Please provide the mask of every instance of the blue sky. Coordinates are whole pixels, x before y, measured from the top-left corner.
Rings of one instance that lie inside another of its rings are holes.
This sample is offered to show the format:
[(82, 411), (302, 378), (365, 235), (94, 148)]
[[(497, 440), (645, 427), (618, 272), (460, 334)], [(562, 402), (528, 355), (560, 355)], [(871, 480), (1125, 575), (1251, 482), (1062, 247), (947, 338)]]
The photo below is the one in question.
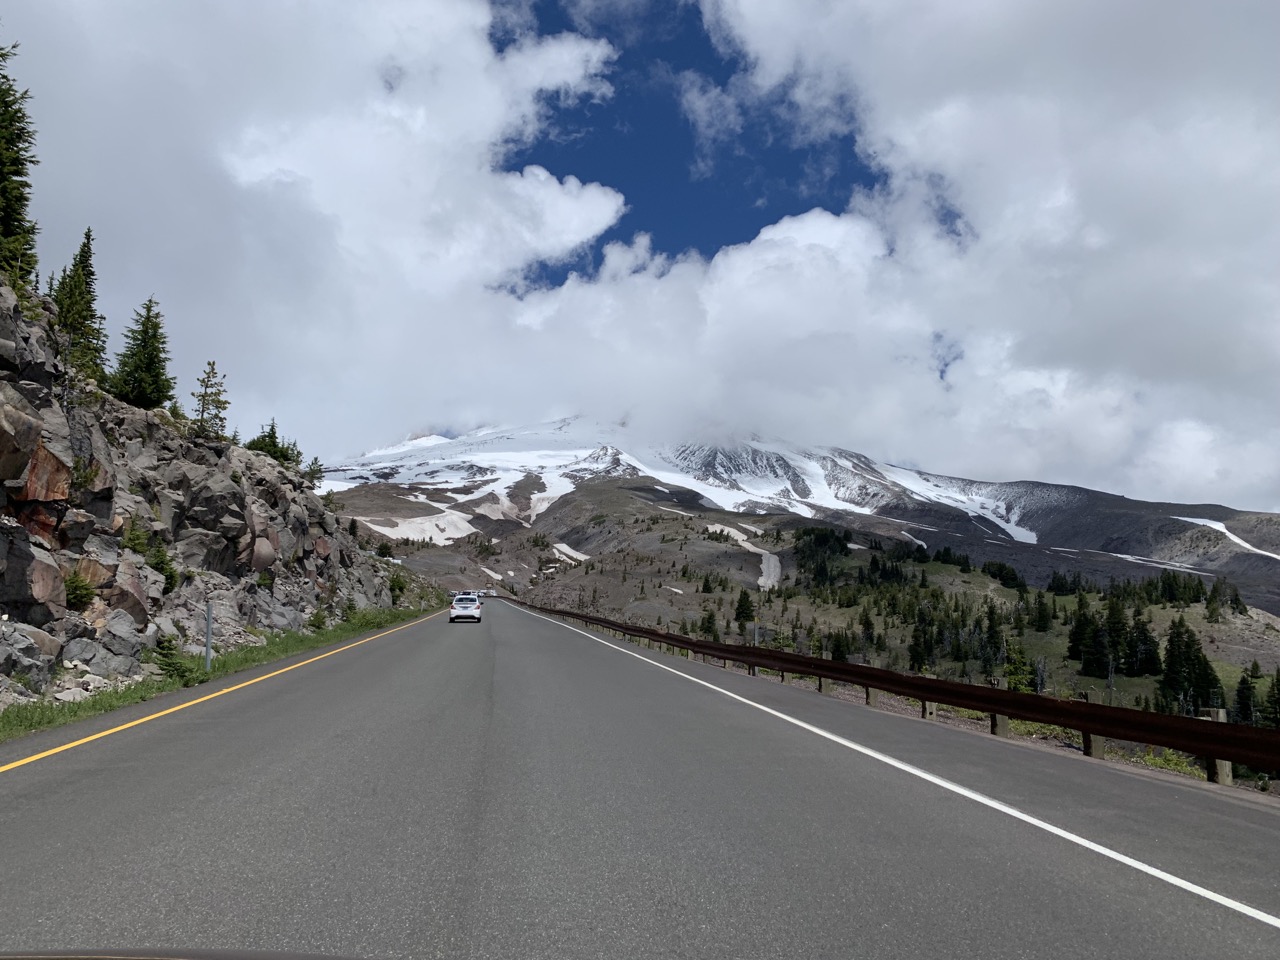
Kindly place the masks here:
[[(559, 266), (543, 265), (537, 276), (542, 283), (556, 285), (568, 270), (592, 271), (603, 245), (642, 232), (650, 234), (655, 252), (676, 255), (692, 249), (708, 259), (723, 247), (750, 241), (762, 228), (786, 216), (820, 208), (842, 213), (855, 187), (874, 185), (877, 175), (856, 157), (853, 136), (827, 137), (817, 142), (802, 141), (789, 118), (785, 97), (778, 93), (762, 103), (741, 106), (743, 125), (732, 138), (700, 146), (692, 122), (681, 106), (680, 79), (692, 73), (723, 91), (745, 67), (740, 55), (717, 50), (705, 28), (698, 5), (677, 0), (661, 0), (628, 16), (584, 23), (556, 0), (542, 0), (534, 5), (537, 33), (544, 37), (582, 29), (609, 42), (619, 53), (607, 76), (614, 89), (612, 97), (556, 108), (544, 137), (507, 157), (506, 170), (519, 170), (527, 164), (538, 164), (554, 174), (604, 183), (624, 193), (629, 211), (579, 256)], [(512, 38), (494, 35), (495, 48), (501, 50)]]

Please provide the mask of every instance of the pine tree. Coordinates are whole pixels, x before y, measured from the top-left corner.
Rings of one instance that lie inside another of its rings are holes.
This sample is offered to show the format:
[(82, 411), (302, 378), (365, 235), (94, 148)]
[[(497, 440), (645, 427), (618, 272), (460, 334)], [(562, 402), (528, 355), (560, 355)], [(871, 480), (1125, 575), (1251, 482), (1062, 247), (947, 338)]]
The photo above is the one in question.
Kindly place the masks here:
[(18, 50), (18, 43), (5, 47), (0, 45), (0, 267), (14, 287), (33, 284), (38, 276), (35, 243), (38, 227), (29, 214), (31, 187), (29, 176), (30, 168), (38, 163), (34, 150), (36, 134), (27, 111), (30, 91), (20, 89), (9, 73), (9, 62)]
[(1135, 609), (1129, 632), (1130, 659), (1125, 665), (1125, 672), (1131, 676), (1149, 676), (1161, 674), (1162, 670), (1158, 641), (1152, 632), (1150, 621), (1141, 617)]
[(96, 295), (96, 273), (93, 265), (92, 230), (87, 228), (80, 247), (69, 269), (64, 269), (52, 295), (58, 311), (57, 327), (67, 337), (66, 360), (84, 375), (100, 382), (104, 380), (107, 338), (104, 318), (97, 312)]
[(225, 395), (225, 375), (217, 372), (215, 361), (209, 359), (203, 374), (197, 381), (197, 390), (190, 394), (195, 401), (192, 430), (198, 436), (211, 439), (221, 439), (225, 436), (226, 424), (225, 411), (230, 407)]
[(739, 633), (744, 633), (744, 624), (754, 619), (755, 615), (754, 605), (750, 596), (747, 590), (743, 587), (740, 591), (736, 606), (734, 619), (739, 624)]
[(107, 377), (107, 386), (111, 393), (124, 402), (143, 409), (155, 409), (174, 399), (175, 380), (168, 373), (169, 358), (166, 334), (163, 327), (163, 316), (157, 309), (157, 303), (152, 296), (134, 313), (133, 324), (125, 334), (125, 347), (117, 356), (115, 370)]
[(1277, 666), (1262, 704), (1261, 718), (1266, 725), (1280, 730), (1280, 666)]
[(1190, 712), (1193, 716), (1199, 709), (1225, 705), (1225, 699), (1220, 680), (1206, 656), (1198, 638), (1183, 616), (1179, 616), (1170, 626), (1167, 635), (1163, 674), (1159, 683), (1159, 689), (1168, 708), (1181, 712)]
[(1238, 682), (1235, 697), (1235, 721), (1243, 724), (1250, 724), (1254, 721), (1255, 707), (1255, 689), (1248, 673), (1243, 673)]
[(263, 427), (260, 434), (245, 444), (246, 449), (264, 453), (283, 465), (288, 467), (299, 468), (302, 460), (302, 454), (296, 442), (281, 438), (274, 417), (268, 425)]
[(1052, 623), (1050, 608), (1046, 601), (1044, 591), (1037, 591), (1035, 602), (1033, 617), (1034, 628), (1036, 632), (1044, 633), (1050, 630)]

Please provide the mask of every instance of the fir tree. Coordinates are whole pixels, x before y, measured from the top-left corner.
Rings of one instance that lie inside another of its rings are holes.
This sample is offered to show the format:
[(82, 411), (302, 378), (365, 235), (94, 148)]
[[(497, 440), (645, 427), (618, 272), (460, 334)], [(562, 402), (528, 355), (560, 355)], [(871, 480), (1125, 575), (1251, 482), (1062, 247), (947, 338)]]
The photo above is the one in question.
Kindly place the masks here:
[(1275, 728), (1280, 729), (1280, 666), (1276, 666), (1275, 675), (1271, 678), (1268, 690), (1263, 699), (1261, 713), (1261, 719), (1265, 725)]
[(1051, 612), (1043, 591), (1037, 591), (1035, 602), (1033, 617), (1034, 628), (1036, 632), (1044, 633), (1049, 631), (1052, 625)]
[(163, 325), (163, 316), (157, 308), (157, 303), (152, 296), (134, 313), (133, 324), (125, 334), (125, 347), (117, 356), (115, 370), (107, 377), (107, 386), (111, 393), (124, 402), (143, 409), (152, 409), (162, 406), (174, 398), (175, 381), (168, 373), (169, 358), (167, 340)]
[(285, 466), (297, 469), (301, 466), (302, 454), (296, 442), (280, 438), (274, 417), (268, 425), (263, 427), (260, 434), (246, 443), (244, 448), (266, 454)]
[(217, 372), (215, 361), (209, 359), (203, 374), (197, 381), (197, 390), (190, 394), (195, 401), (193, 421), (193, 430), (196, 436), (212, 439), (221, 439), (225, 436), (226, 424), (225, 411), (230, 407), (225, 395), (225, 375)]
[(1254, 722), (1255, 706), (1255, 689), (1252, 681), (1247, 672), (1243, 673), (1238, 682), (1235, 695), (1235, 721), (1244, 724), (1250, 724)]
[(739, 624), (739, 633), (744, 633), (744, 624), (754, 619), (755, 615), (754, 605), (750, 596), (747, 590), (743, 587), (740, 591), (736, 606), (734, 619)]
[(1135, 609), (1129, 631), (1129, 648), (1130, 656), (1124, 666), (1126, 674), (1130, 676), (1147, 676), (1158, 675), (1163, 671), (1159, 651), (1159, 643), (1152, 631), (1150, 621), (1140, 616)]
[(98, 313), (96, 301), (96, 273), (93, 265), (92, 232), (86, 229), (81, 245), (69, 269), (64, 269), (51, 294), (58, 311), (57, 328), (66, 338), (66, 360), (85, 376), (100, 382), (105, 379), (105, 369), (107, 337), (104, 318)]
[(38, 163), (34, 150), (36, 134), (27, 111), (30, 91), (20, 89), (9, 73), (9, 63), (18, 49), (17, 43), (0, 47), (0, 271), (4, 272), (13, 286), (32, 285), (38, 278), (35, 244), (38, 227), (29, 214), (31, 187), (30, 168)]
[(1198, 637), (1182, 615), (1170, 624), (1167, 635), (1163, 674), (1159, 683), (1159, 689), (1167, 709), (1173, 712), (1189, 712), (1193, 715), (1203, 708), (1223, 706), (1225, 699), (1220, 680), (1204, 653)]

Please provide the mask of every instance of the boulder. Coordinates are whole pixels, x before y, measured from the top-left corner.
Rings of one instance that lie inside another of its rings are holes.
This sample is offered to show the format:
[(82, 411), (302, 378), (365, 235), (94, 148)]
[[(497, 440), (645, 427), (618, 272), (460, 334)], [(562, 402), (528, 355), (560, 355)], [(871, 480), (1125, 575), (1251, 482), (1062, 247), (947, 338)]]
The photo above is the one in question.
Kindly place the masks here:
[(140, 653), (143, 645), (143, 639), (138, 633), (135, 622), (131, 615), (122, 610), (115, 610), (108, 617), (99, 634), (99, 641), (105, 649), (111, 653), (136, 659)]
[(200, 529), (186, 529), (179, 534), (174, 547), (179, 567), (189, 569), (210, 569), (225, 573), (231, 571), (235, 563), (235, 546), (219, 533)]
[(78, 509), (71, 509), (66, 513), (57, 529), (59, 544), (62, 549), (79, 550), (96, 529), (98, 521), (94, 515), (86, 511)]
[[(118, 564), (89, 555), (83, 555), (75, 563), (75, 572), (88, 581), (96, 590), (112, 585), (114, 581)], [(112, 562), (117, 558), (113, 557)]]
[(141, 671), (141, 666), (138, 661), (129, 657), (105, 652), (93, 660), (89, 665), (91, 673), (101, 677), (124, 676), (131, 676), (138, 675)]
[(263, 537), (254, 541), (251, 559), (251, 567), (254, 572), (260, 572), (272, 566), (276, 561), (277, 557), (276, 550), (268, 538)]
[(83, 665), (88, 665), (95, 659), (106, 652), (103, 646), (90, 638), (75, 638), (67, 642), (62, 651), (63, 658), (74, 663), (78, 662)]
[(60, 702), (79, 702), (89, 698), (92, 694), (79, 687), (74, 687), (54, 694), (54, 699)]
[(103, 599), (110, 607), (127, 611), (139, 627), (148, 621), (148, 602), (147, 581), (143, 578), (142, 570), (147, 569), (135, 559), (138, 555), (126, 551), (122, 556), (117, 569), (114, 584), (103, 592)]
[(19, 623), (14, 625), (14, 630), (24, 636), (38, 648), (40, 655), (56, 658), (60, 656), (64, 645), (63, 641), (36, 627)]

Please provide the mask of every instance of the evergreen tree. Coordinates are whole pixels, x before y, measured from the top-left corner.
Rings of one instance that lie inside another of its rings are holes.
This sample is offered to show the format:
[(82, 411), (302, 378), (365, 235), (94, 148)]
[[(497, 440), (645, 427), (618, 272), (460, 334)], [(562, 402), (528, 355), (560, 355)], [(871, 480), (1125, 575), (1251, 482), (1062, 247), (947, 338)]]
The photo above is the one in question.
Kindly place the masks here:
[(134, 313), (133, 324), (125, 334), (125, 347), (117, 356), (115, 370), (107, 377), (107, 387), (113, 395), (124, 402), (143, 409), (155, 409), (174, 399), (175, 380), (168, 373), (169, 354), (162, 315), (157, 308), (157, 303), (152, 296)]
[(221, 439), (225, 436), (226, 424), (225, 411), (230, 407), (225, 395), (225, 375), (217, 372), (215, 361), (209, 359), (203, 374), (197, 381), (197, 390), (190, 394), (195, 401), (193, 421), (193, 431), (197, 436), (213, 439)]
[(1166, 709), (1175, 712), (1195, 714), (1199, 709), (1224, 705), (1225, 698), (1220, 681), (1205, 654), (1198, 638), (1183, 616), (1179, 616), (1170, 626), (1167, 635), (1163, 674), (1158, 684)]
[(38, 227), (29, 214), (31, 187), (29, 175), (31, 167), (38, 163), (34, 150), (36, 134), (27, 111), (30, 94), (28, 90), (20, 90), (9, 72), (9, 63), (18, 49), (17, 43), (0, 47), (0, 267), (14, 287), (34, 284), (38, 276), (35, 243)]
[(1268, 726), (1280, 729), (1280, 666), (1277, 666), (1275, 673), (1270, 682), (1268, 690), (1263, 699), (1261, 713), (1261, 720)]
[(301, 466), (302, 454), (295, 441), (283, 439), (279, 435), (274, 417), (268, 425), (263, 427), (261, 433), (246, 443), (244, 448), (266, 454), (285, 466), (297, 469)]
[(1248, 673), (1243, 673), (1238, 682), (1235, 697), (1235, 721), (1244, 724), (1250, 724), (1254, 722), (1255, 706), (1255, 689)]
[(1044, 633), (1049, 631), (1052, 625), (1051, 612), (1043, 591), (1037, 591), (1035, 602), (1033, 617), (1034, 628), (1036, 632)]
[[(303, 478), (313, 486), (319, 483), (323, 478), (323, 466), (319, 458), (314, 456), (302, 471)], [(644, 588), (642, 583), (641, 591), (643, 592)]]
[(1095, 620), (1090, 610), (1086, 596), (1082, 592), (1077, 594), (1077, 604), (1068, 637), (1068, 650), (1067, 655), (1069, 659), (1078, 660), (1082, 658), (1085, 647), (1093, 635), (1095, 627)]
[(1125, 673), (1130, 676), (1147, 676), (1158, 675), (1163, 671), (1159, 651), (1159, 643), (1152, 631), (1150, 621), (1143, 618), (1135, 610), (1129, 630), (1129, 642), (1130, 658), (1125, 664)]
[(52, 297), (58, 310), (57, 327), (66, 338), (66, 360), (85, 376), (100, 382), (105, 379), (105, 369), (107, 337), (104, 318), (97, 312), (96, 295), (96, 273), (93, 265), (92, 232), (86, 229), (81, 245), (69, 269), (64, 269), (57, 284), (53, 288)]
[(705, 594), (709, 594), (713, 593), (713, 588), (709, 574), (706, 574), (703, 581), (699, 592)]
[(1118, 594), (1113, 593), (1108, 599), (1105, 625), (1112, 663), (1119, 665), (1131, 659), (1129, 629), (1129, 625), (1124, 602)]
[(743, 633), (745, 624), (754, 619), (755, 615), (754, 605), (750, 596), (747, 590), (743, 587), (740, 591), (736, 606), (734, 619), (738, 623), (739, 629), (739, 633)]

